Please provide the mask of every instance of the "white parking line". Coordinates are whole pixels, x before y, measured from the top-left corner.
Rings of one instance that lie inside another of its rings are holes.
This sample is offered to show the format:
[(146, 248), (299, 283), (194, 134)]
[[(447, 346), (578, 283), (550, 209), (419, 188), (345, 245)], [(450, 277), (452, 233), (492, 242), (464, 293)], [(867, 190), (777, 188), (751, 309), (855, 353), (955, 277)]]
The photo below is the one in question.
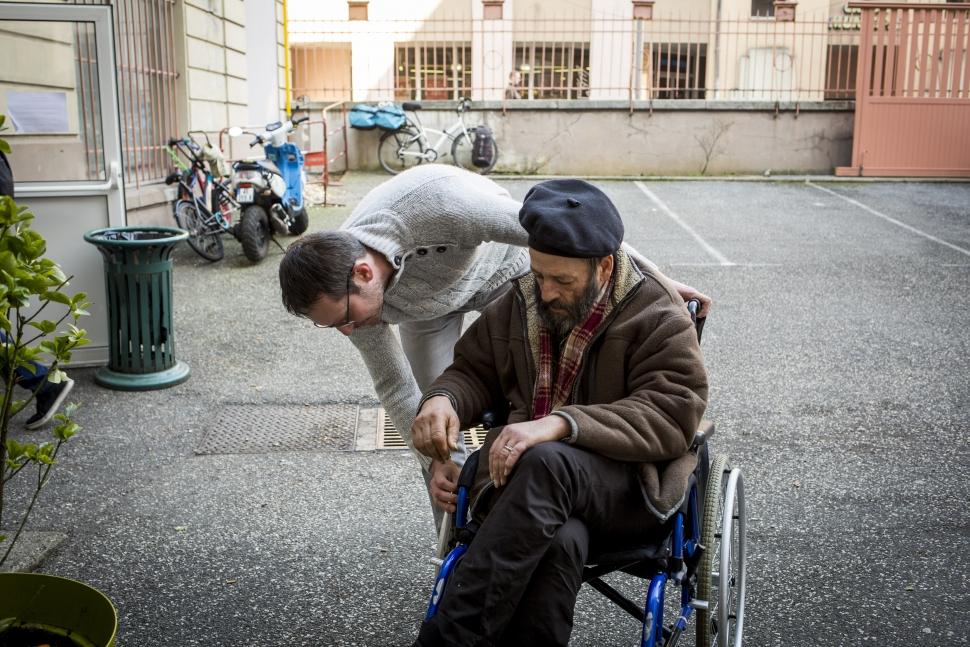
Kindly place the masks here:
[(965, 249), (936, 237), (875, 210), (856, 200), (840, 194), (827, 188), (815, 184), (807, 179), (806, 184), (819, 190), (830, 194), (848, 202), (870, 213), (902, 228), (952, 249), (970, 257), (970, 250)]
[(724, 266), (731, 266), (735, 265), (716, 249), (708, 243), (692, 228), (678, 216), (661, 200), (640, 181), (634, 181), (635, 185), (663, 211), (667, 215), (687, 232), (713, 257), (717, 260), (719, 265)]

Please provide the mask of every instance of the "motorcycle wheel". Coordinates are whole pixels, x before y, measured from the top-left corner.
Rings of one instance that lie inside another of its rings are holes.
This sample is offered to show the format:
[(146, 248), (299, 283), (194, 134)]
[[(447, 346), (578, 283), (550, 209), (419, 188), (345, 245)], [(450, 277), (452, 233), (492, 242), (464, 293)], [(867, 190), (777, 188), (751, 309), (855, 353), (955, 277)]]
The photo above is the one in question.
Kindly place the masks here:
[(309, 222), (308, 214), (306, 208), (302, 208), (294, 214), (292, 218), (292, 222), (289, 228), (289, 233), (292, 235), (299, 235), (303, 233), (307, 230)]
[(267, 255), (270, 239), (270, 232), (267, 214), (263, 208), (257, 205), (249, 205), (242, 212), (238, 228), (237, 235), (247, 259), (254, 263), (260, 262)]

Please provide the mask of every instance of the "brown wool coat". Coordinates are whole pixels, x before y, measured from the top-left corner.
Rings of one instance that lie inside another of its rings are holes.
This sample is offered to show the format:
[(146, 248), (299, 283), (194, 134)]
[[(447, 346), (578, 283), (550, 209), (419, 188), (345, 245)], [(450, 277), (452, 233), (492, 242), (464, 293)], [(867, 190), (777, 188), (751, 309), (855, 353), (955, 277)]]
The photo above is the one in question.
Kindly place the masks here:
[[(693, 325), (680, 296), (658, 275), (649, 270), (640, 271), (621, 250), (616, 257), (617, 281), (605, 321), (589, 346), (569, 404), (558, 409), (577, 423), (578, 433), (574, 445), (616, 460), (637, 462), (648, 506), (662, 522), (675, 512), (684, 497), (689, 476), (696, 465), (696, 455), (688, 451), (706, 405), (708, 390), (706, 372)], [(514, 288), (487, 308), (456, 345), (454, 363), (434, 383), (427, 394), (446, 393), (454, 397), (462, 427), (477, 424), (484, 410), (505, 399), (510, 403), (509, 424), (531, 419), (532, 395), (536, 377), (535, 359), (538, 354), (538, 321), (535, 305), (534, 278), (529, 274), (513, 282)], [(487, 478), (487, 460), (482, 463)]]

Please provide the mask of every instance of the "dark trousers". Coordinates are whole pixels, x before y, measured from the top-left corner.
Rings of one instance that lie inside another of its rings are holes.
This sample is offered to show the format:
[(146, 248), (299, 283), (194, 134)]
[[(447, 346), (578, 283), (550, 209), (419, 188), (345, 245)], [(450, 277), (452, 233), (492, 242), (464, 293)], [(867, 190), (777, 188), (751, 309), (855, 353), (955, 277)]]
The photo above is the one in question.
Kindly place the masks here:
[[(582, 568), (589, 554), (632, 543), (649, 535), (659, 524), (647, 509), (635, 464), (615, 461), (560, 442), (546, 442), (524, 452), (505, 487), (501, 488), (472, 544), (450, 578), (436, 616), (422, 626), (417, 645), (426, 646), (527, 646), (567, 645), (571, 631), (575, 601), (582, 582)], [(483, 452), (480, 469), (487, 469), (487, 457)]]

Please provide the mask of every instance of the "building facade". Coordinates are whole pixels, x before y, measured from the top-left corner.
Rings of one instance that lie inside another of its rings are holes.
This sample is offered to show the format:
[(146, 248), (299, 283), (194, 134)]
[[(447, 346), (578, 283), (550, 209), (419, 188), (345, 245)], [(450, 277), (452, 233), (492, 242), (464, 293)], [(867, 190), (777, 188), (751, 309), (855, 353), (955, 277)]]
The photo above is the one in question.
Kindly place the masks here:
[[(286, 105), (284, 0), (76, 0), (75, 5), (106, 4), (112, 7), (127, 219), (130, 224), (150, 223), (172, 224), (168, 193), (163, 181), (173, 165), (166, 150), (166, 141), (191, 131), (217, 138), (230, 125), (262, 124), (279, 118)], [(18, 23), (0, 22), (0, 113), (8, 114), (10, 130), (4, 134), (14, 150), (11, 160), (17, 182), (93, 180), (106, 176), (101, 156), (95, 67), (93, 32), (78, 23)], [(51, 119), (39, 120), (30, 114), (40, 105)]]
[(834, 0), (565, 0), (417, 0), (407, 3), (379, 0), (319, 3), (308, 0), (291, 0), (290, 25), (294, 92), (317, 101), (409, 99), (438, 100), (469, 96), (474, 100), (543, 99), (626, 100), (671, 99), (805, 101), (848, 98), (854, 88), (860, 11)]

